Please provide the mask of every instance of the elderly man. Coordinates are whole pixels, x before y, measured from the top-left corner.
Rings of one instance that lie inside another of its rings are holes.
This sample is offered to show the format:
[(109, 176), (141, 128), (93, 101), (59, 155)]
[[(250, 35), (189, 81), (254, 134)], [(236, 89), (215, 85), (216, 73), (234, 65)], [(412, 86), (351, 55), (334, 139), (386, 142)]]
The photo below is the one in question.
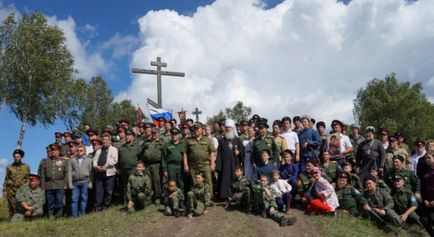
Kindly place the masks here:
[(105, 134), (102, 141), (102, 148), (96, 151), (95, 156), (93, 159), (93, 167), (96, 171), (95, 176), (95, 211), (98, 212), (102, 211), (109, 206), (111, 202), (114, 184), (116, 171), (116, 166), (118, 162), (118, 150), (111, 145), (111, 135)]
[(234, 178), (233, 176), (235, 167), (240, 165), (244, 159), (244, 146), (241, 140), (238, 136), (234, 121), (230, 119), (226, 119), (225, 124), (225, 130), (224, 135), (219, 141), (218, 150), (217, 148), (216, 170), (218, 173), (218, 192), (219, 198), (223, 200), (228, 198), (230, 195), (230, 191), (231, 183)]

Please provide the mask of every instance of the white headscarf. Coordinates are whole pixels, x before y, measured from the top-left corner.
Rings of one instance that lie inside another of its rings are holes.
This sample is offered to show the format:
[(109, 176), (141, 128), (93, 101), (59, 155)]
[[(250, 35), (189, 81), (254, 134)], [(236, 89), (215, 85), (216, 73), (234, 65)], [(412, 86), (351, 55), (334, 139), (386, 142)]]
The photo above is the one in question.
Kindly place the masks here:
[(238, 137), (237, 129), (235, 125), (235, 121), (231, 119), (226, 119), (225, 122), (225, 127), (231, 127), (233, 128), (233, 132), (236, 138), (237, 137)]

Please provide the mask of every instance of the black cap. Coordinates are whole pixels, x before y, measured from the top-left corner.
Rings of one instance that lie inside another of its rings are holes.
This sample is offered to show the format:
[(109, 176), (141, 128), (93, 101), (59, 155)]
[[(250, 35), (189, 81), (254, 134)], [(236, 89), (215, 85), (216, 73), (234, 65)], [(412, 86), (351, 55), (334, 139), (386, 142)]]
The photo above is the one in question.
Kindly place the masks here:
[(374, 182), (377, 182), (377, 178), (376, 177), (371, 175), (367, 175), (364, 179), (365, 184), (366, 182), (366, 181), (370, 180)]
[(177, 128), (172, 128), (170, 131), (170, 133), (175, 135), (180, 133), (180, 130)]
[(198, 121), (194, 123), (193, 126), (194, 129), (202, 128), (203, 126), (204, 125), (200, 122)]
[(347, 171), (343, 170), (339, 172), (337, 176), (337, 178), (345, 178), (347, 179), (351, 177), (351, 174)]
[(277, 125), (279, 127), (283, 126), (282, 125), (282, 124), (280, 120), (276, 120), (273, 122), (273, 126)]
[(420, 138), (417, 138), (415, 142), (414, 143), (415, 146), (418, 146), (425, 145), (425, 141)]
[(127, 129), (125, 132), (126, 135), (131, 135), (135, 136), (134, 132), (130, 129)]
[(320, 126), (321, 126), (325, 128), (326, 128), (325, 122), (323, 121), (319, 121), (316, 125), (317, 130)]
[(25, 153), (24, 151), (20, 149), (17, 149), (13, 151), (13, 156), (16, 154), (20, 154), (21, 157), (24, 157)]
[(400, 180), (405, 178), (400, 174), (396, 174), (393, 176), (393, 180), (395, 181)]
[(62, 137), (63, 135), (63, 133), (61, 132), (55, 132), (54, 135), (55, 133), (55, 137)]
[(260, 128), (267, 128), (268, 130), (269, 126), (267, 123), (268, 120), (264, 118), (262, 118), (258, 121), (258, 125), (256, 125)]
[(398, 154), (394, 156), (393, 156), (392, 160), (398, 159), (399, 160), (402, 162), (404, 162), (404, 157), (402, 155)]

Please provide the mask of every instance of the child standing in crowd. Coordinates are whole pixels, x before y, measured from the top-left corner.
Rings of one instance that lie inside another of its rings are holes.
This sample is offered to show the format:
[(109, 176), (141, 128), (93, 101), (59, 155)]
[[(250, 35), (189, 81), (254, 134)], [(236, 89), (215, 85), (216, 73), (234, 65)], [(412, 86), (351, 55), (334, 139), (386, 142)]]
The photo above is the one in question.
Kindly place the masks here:
[(292, 188), (290, 184), (284, 180), (280, 178), (279, 171), (275, 169), (272, 174), (273, 181), (270, 186), (273, 190), (276, 197), (276, 202), (279, 209), (286, 213), (289, 213), (290, 205), (292, 197), (291, 192)]
[(187, 216), (189, 220), (190, 219), (193, 218), (193, 214), (195, 216), (199, 216), (205, 213), (205, 211), (206, 207), (211, 205), (211, 195), (208, 183), (204, 183), (204, 175), (201, 173), (197, 173), (195, 176), (195, 183), (191, 189), (192, 190), (187, 193), (187, 201), (186, 205), (188, 212)]
[(151, 187), (151, 180), (149, 176), (145, 171), (145, 167), (144, 162), (140, 160), (141, 161), (137, 161), (135, 169), (135, 173), (129, 176), (127, 187), (127, 197), (128, 205), (127, 203), (128, 212), (133, 212), (139, 209), (143, 209), (148, 206), (151, 202), (151, 198), (153, 193)]
[(276, 168), (274, 164), (270, 162), (269, 163), (270, 155), (270, 151), (268, 150), (263, 150), (261, 153), (261, 163), (256, 165), (253, 170), (252, 179), (255, 183), (259, 183), (259, 180), (262, 175), (263, 175), (267, 176), (270, 181), (271, 179), (272, 173)]
[(299, 169), (297, 164), (293, 162), (294, 153), (290, 150), (286, 150), (281, 153), (283, 164), (279, 166), (280, 178), (285, 180), (293, 187), (295, 187), (297, 183), (297, 178), (299, 174)]
[(164, 190), (163, 197), (163, 202), (165, 206), (165, 208), (164, 215), (169, 216), (174, 215), (177, 219), (177, 217), (181, 216), (180, 208), (183, 207), (184, 198), (183, 191), (177, 187), (176, 182), (172, 180), (167, 183), (167, 189)]
[(350, 175), (349, 180), (348, 180), (350, 185), (355, 188), (359, 190), (360, 192), (363, 188), (363, 184), (362, 186), (360, 178), (357, 174), (353, 173), (353, 168), (351, 164), (352, 163), (345, 163), (343, 167), (344, 171), (348, 172)]

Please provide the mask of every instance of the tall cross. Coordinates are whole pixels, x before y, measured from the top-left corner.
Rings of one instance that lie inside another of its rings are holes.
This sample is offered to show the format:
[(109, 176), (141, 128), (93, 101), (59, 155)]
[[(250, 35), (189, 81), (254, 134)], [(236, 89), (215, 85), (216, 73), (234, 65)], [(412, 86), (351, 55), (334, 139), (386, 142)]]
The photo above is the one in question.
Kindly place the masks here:
[(196, 107), (194, 111), (191, 113), (196, 116), (196, 121), (199, 121), (199, 114), (203, 113), (201, 112), (203, 111), (198, 111), (200, 110)]
[(162, 107), (162, 88), (161, 75), (170, 76), (184, 77), (185, 73), (180, 72), (162, 71), (162, 67), (167, 67), (167, 63), (162, 62), (160, 56), (159, 58), (158, 56), (156, 61), (151, 61), (151, 66), (156, 66), (158, 70), (150, 70), (146, 69), (132, 68), (132, 72), (134, 73), (151, 74), (157, 75), (157, 93), (158, 97), (157, 104), (161, 109)]

